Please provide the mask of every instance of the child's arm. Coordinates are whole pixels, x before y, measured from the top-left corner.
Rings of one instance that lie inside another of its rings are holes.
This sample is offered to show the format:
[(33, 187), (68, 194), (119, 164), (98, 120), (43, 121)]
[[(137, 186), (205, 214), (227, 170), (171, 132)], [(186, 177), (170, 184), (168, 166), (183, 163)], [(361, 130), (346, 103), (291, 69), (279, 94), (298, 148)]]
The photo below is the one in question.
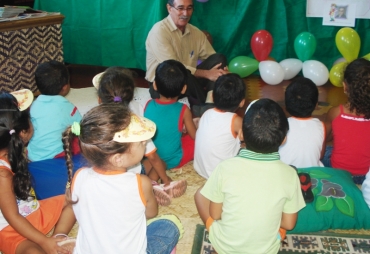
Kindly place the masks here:
[(189, 109), (189, 108), (186, 107), (184, 114), (183, 121), (187, 132), (193, 140), (194, 138), (195, 140), (196, 132), (196, 128), (192, 118), (192, 115)]
[(72, 208), (72, 204), (68, 204), (63, 208), (62, 213), (55, 227), (54, 234), (54, 235), (59, 234), (69, 234), (69, 233), (73, 227), (76, 222), (76, 218)]
[(9, 224), (14, 230), (27, 239), (37, 244), (47, 253), (69, 253), (56, 244), (61, 239), (49, 238), (35, 228), (26, 218), (19, 214), (18, 208), (15, 195), (13, 191), (12, 174), (6, 170), (0, 169), (0, 209), (4, 217)]
[(232, 129), (233, 127), (233, 133), (235, 137), (237, 137), (241, 128), (242, 128), (242, 118), (240, 116), (236, 115), (233, 120), (233, 124)]
[(325, 134), (322, 146), (321, 154), (320, 155), (320, 159), (323, 159), (325, 154), (326, 149), (327, 137), (328, 135), (327, 126), (325, 122), (322, 122), (324, 130), (324, 136)]
[(370, 209), (370, 175), (369, 171), (366, 175), (366, 177), (361, 187), (361, 190), (365, 201), (369, 207)]
[(332, 133), (332, 129), (331, 124), (332, 126), (332, 122), (340, 113), (340, 107), (338, 106), (330, 109), (327, 114), (325, 122), (326, 132), (327, 135), (325, 136), (327, 137), (326, 141), (328, 142), (332, 141), (333, 138)]
[(143, 193), (146, 200), (146, 209), (145, 214), (147, 219), (153, 218), (153, 217), (157, 216), (158, 212), (158, 205), (156, 199), (155, 199), (152, 186), (151, 181), (146, 175), (140, 175)]
[(213, 217), (211, 218), (215, 220), (219, 220), (221, 219), (222, 209), (223, 203), (215, 203), (211, 201), (210, 202), (210, 209), (209, 207), (210, 216)]
[(282, 213), (281, 223), (280, 227), (287, 230), (292, 230), (295, 226), (297, 219), (297, 213), (287, 214), (289, 213)]
[(161, 179), (163, 184), (165, 184), (165, 186), (169, 185), (171, 181), (172, 181), (170, 177), (167, 176), (166, 171), (166, 166), (164, 162), (159, 156), (157, 152), (155, 151), (146, 156), (155, 171), (158, 175), (160, 179)]

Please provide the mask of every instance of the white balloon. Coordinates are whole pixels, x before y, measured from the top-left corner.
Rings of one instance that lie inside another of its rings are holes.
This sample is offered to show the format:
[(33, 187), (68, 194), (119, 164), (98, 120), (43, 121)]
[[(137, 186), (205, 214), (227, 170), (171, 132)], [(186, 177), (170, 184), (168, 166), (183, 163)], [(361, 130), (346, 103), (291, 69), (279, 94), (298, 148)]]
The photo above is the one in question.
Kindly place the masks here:
[(329, 78), (329, 72), (326, 66), (320, 62), (315, 60), (308, 60), (303, 63), (302, 72), (303, 70), (303, 76), (310, 79), (318, 86), (324, 85), (328, 80)]
[(284, 78), (284, 71), (282, 67), (277, 62), (268, 60), (266, 61), (261, 61), (259, 64), (259, 70), (262, 80), (266, 83), (272, 85), (276, 85), (282, 82)]
[(332, 66), (336, 65), (337, 64), (342, 62), (346, 62), (346, 59), (342, 57), (340, 58), (339, 58), (334, 62)]
[(302, 67), (302, 61), (298, 59), (293, 58), (289, 58), (284, 60), (283, 60), (279, 63), (283, 69), (284, 71), (284, 80), (289, 80), (293, 78), (301, 71)]

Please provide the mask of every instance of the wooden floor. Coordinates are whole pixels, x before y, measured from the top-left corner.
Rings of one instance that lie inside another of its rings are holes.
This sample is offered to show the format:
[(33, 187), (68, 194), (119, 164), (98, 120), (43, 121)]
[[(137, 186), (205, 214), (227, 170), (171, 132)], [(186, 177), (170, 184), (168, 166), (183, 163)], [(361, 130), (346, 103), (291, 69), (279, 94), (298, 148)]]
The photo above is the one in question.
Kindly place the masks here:
[[(246, 98), (246, 102), (243, 108), (240, 109), (236, 112), (242, 117), (248, 104), (255, 99), (264, 98), (269, 98), (279, 103), (284, 109), (284, 96), (285, 90), (290, 81), (284, 81), (277, 85), (269, 85), (262, 81), (259, 76), (250, 76), (243, 79), (247, 87)], [(345, 103), (347, 99), (343, 91), (343, 88), (335, 87), (328, 82), (327, 84), (318, 87), (319, 93), (319, 101), (318, 106), (312, 115), (324, 120), (326, 113), (330, 107)], [(70, 82), (72, 88), (80, 88), (92, 86), (92, 78), (97, 74), (105, 70), (107, 68), (100, 66), (78, 65), (70, 64), (68, 67), (70, 74)], [(146, 88), (148, 87), (148, 83), (144, 78), (146, 73), (142, 70), (136, 69), (132, 69), (135, 76), (135, 82), (136, 86)]]

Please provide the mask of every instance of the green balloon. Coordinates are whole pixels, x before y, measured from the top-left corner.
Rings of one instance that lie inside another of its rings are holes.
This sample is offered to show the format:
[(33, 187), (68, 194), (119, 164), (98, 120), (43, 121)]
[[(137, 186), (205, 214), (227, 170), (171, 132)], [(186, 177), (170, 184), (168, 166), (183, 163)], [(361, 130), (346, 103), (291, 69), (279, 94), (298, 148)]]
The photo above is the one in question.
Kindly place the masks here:
[(294, 42), (294, 48), (297, 55), (300, 60), (304, 62), (310, 59), (314, 53), (316, 49), (316, 38), (311, 33), (307, 32), (301, 32), (296, 38)]
[(258, 70), (259, 62), (255, 59), (245, 56), (237, 56), (230, 61), (228, 68), (231, 73), (235, 73), (239, 75), (242, 79), (250, 75), (257, 70)]

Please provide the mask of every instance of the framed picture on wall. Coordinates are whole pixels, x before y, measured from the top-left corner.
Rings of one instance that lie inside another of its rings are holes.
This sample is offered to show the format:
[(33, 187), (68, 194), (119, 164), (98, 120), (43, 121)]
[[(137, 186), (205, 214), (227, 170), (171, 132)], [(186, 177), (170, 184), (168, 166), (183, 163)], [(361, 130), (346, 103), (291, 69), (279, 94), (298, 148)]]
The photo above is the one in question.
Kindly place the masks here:
[(323, 25), (332, 26), (345, 26), (354, 27), (355, 25), (356, 13), (356, 9), (357, 5), (349, 2), (345, 3), (341, 1), (342, 2), (337, 2), (334, 1), (330, 2), (326, 2), (323, 8), (324, 13), (323, 16)]

